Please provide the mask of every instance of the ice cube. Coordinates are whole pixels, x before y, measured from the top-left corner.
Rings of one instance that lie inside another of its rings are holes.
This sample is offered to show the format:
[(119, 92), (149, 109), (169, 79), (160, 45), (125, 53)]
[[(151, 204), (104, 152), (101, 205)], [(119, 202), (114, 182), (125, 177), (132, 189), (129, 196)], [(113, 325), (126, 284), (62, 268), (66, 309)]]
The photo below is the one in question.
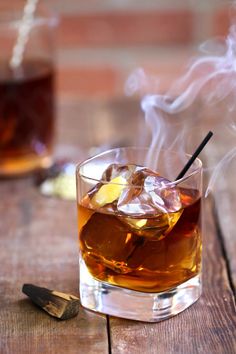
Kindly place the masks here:
[(157, 174), (158, 175), (149, 175), (145, 178), (144, 183), (144, 190), (150, 194), (153, 204), (165, 212), (174, 212), (179, 210), (182, 206), (180, 194), (179, 189), (168, 180), (165, 178)]
[(182, 213), (182, 207), (179, 189), (172, 185), (169, 180), (146, 168), (142, 168), (137, 171), (130, 177), (128, 186), (124, 188), (119, 198), (117, 205), (117, 210), (121, 213), (120, 218), (123, 222), (128, 224), (138, 235), (155, 239), (160, 240), (166, 236), (172, 229), (178, 220)]
[(92, 206), (96, 208), (100, 208), (107, 204), (113, 203), (114, 202), (118, 199), (121, 194), (123, 189), (124, 189), (127, 182), (125, 178), (121, 176), (116, 176), (118, 177), (113, 178), (109, 183), (103, 184), (93, 196), (91, 200), (91, 202)]
[(131, 233), (128, 227), (113, 215), (109, 215), (95, 212), (83, 227), (80, 234), (81, 247), (84, 255), (85, 261), (93, 260), (115, 271), (116, 272), (125, 274), (133, 270), (129, 268), (128, 261), (129, 257), (131, 256), (139, 243), (141, 238), (137, 235)]
[(134, 172), (128, 180), (128, 186), (124, 188), (118, 200), (117, 206), (117, 210), (129, 216), (150, 215), (155, 215), (178, 211), (181, 207), (181, 203), (180, 194), (178, 188), (170, 184), (170, 181), (156, 173), (146, 168), (142, 168)]
[(182, 209), (178, 211), (173, 213), (166, 213), (160, 214), (151, 218), (144, 219), (127, 217), (125, 216), (120, 216), (119, 219), (123, 222), (131, 227), (132, 231), (136, 234), (140, 236), (147, 237), (150, 239), (158, 241), (164, 238), (172, 229), (178, 220), (182, 213)]
[(174, 226), (178, 220), (182, 212), (182, 208), (179, 189), (170, 183), (170, 181), (161, 176), (157, 173), (147, 168), (130, 164), (131, 165), (125, 165), (111, 164), (104, 172), (102, 178), (103, 182), (97, 184), (87, 195), (85, 199), (87, 207), (98, 210), (102, 212), (115, 214), (123, 224), (127, 225), (134, 233), (140, 236), (149, 237), (159, 240), (166, 236)]
[(121, 176), (127, 180), (128, 180), (134, 171), (138, 169), (139, 167), (139, 166), (132, 164), (122, 165), (124, 164), (114, 164), (116, 163), (109, 165), (107, 169), (104, 172), (102, 176), (102, 181), (110, 181), (116, 177)]
[(125, 186), (129, 182), (127, 182), (134, 171), (139, 169), (139, 166), (131, 164), (127, 165), (115, 164), (111, 164), (104, 172), (101, 179), (101, 182), (96, 185), (89, 193), (88, 191), (88, 196), (90, 200), (90, 208), (102, 208), (107, 205), (107, 209), (114, 210), (110, 204), (117, 202)]

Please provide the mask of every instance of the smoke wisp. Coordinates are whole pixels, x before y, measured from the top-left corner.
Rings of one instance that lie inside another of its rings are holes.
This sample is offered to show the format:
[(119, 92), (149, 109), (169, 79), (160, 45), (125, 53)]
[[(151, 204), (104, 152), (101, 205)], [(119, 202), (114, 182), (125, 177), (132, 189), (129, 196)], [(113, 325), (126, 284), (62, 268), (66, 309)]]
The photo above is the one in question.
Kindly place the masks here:
[[(225, 39), (221, 38), (217, 38), (207, 41), (200, 46), (201, 55), (193, 60), (184, 75), (174, 83), (168, 92), (164, 94), (152, 93), (150, 88), (153, 80), (145, 74), (144, 70), (140, 68), (131, 74), (126, 84), (126, 94), (131, 95), (149, 89), (149, 93), (143, 96), (141, 102), (141, 106), (145, 116), (145, 121), (152, 134), (152, 138), (146, 164), (153, 169), (157, 166), (158, 159), (161, 149), (178, 150), (179, 154), (183, 157), (183, 164), (186, 160), (185, 154), (187, 151), (186, 144), (190, 135), (200, 127), (202, 118), (201, 113), (208, 107), (216, 106), (223, 103), (223, 112), (220, 124), (228, 129), (229, 134), (236, 133), (236, 123), (235, 119), (236, 111), (236, 25), (230, 27), (228, 35)], [(236, 155), (236, 147), (234, 146), (221, 160), (217, 166), (213, 169), (206, 194), (213, 188), (219, 174), (222, 170)], [(212, 117), (209, 128), (214, 131), (215, 127), (219, 123)], [(195, 111), (193, 112), (192, 108), (195, 104)]]

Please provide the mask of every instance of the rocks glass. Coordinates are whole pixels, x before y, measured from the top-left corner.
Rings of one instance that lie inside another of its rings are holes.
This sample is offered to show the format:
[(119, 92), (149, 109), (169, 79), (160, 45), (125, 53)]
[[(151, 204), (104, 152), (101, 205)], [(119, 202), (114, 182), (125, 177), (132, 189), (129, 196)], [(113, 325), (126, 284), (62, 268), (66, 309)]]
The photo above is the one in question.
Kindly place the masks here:
[(79, 239), (80, 279), (80, 298), (83, 306), (91, 310), (115, 316), (143, 321), (155, 322), (168, 318), (181, 312), (195, 302), (201, 294), (201, 251), (202, 247), (201, 224), (202, 166), (200, 159), (195, 160), (186, 176), (179, 180), (174, 180), (190, 156), (179, 156), (176, 152), (160, 151), (157, 167), (150, 169), (146, 164), (147, 148), (133, 148), (117, 148), (98, 155), (78, 165), (76, 173)]

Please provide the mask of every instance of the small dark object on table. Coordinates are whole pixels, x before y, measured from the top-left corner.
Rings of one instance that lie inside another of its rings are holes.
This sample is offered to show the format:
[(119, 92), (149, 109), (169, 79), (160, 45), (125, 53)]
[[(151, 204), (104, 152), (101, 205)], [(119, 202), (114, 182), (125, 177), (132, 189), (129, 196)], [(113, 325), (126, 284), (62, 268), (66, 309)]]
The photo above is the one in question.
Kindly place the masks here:
[(44, 310), (49, 314), (62, 320), (65, 320), (73, 317), (77, 315), (79, 311), (80, 301), (76, 296), (70, 294), (54, 291), (56, 290), (51, 290), (31, 284), (24, 284), (22, 288), (22, 292), (28, 296), (33, 302)]

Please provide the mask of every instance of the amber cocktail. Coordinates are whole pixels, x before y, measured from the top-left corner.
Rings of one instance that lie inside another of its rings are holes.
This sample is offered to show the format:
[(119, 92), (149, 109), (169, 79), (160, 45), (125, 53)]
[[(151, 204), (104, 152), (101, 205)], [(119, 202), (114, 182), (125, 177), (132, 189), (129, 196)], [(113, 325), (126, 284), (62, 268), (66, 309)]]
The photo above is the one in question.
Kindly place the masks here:
[(201, 163), (198, 159), (194, 164), (188, 176), (178, 181), (173, 182), (174, 173), (178, 174), (182, 162), (176, 153), (162, 151), (156, 169), (145, 166), (146, 149), (124, 148), (109, 151), (87, 161), (80, 165), (77, 170), (78, 214), (80, 258), (80, 285), (81, 301), (84, 306), (93, 310), (117, 316), (147, 321), (158, 321), (180, 312), (197, 300), (201, 292), (200, 277), (201, 261)]

